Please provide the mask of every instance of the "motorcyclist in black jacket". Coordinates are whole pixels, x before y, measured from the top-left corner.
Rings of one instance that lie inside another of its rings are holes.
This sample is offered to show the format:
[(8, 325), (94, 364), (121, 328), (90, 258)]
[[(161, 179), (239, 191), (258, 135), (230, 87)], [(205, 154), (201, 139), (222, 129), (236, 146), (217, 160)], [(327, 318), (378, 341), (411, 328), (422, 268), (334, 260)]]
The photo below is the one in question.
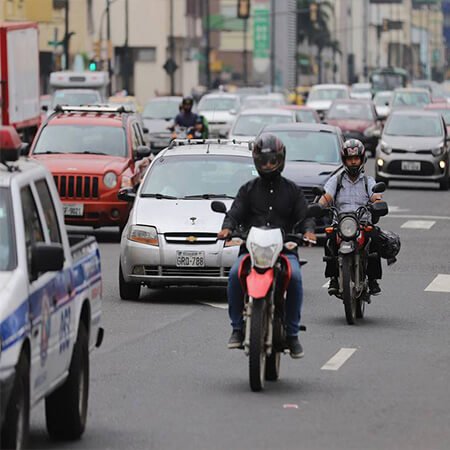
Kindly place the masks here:
[(181, 105), (181, 110), (177, 116), (175, 117), (174, 126), (178, 126), (180, 127), (187, 128), (194, 127), (196, 120), (198, 116), (197, 114), (192, 112), (193, 104), (193, 99), (190, 95), (183, 98)]

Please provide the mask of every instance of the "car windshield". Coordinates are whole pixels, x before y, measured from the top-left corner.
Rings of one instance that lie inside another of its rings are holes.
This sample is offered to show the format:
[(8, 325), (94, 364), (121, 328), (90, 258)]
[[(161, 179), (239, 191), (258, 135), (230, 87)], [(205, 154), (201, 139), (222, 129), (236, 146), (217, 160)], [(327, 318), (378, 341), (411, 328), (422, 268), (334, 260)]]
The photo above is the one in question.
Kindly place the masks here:
[(387, 105), (385, 104), (390, 102), (392, 98), (392, 94), (376, 94), (373, 101), (376, 106), (385, 106)]
[(62, 91), (58, 91), (54, 93), (52, 104), (53, 108), (57, 105), (79, 106), (97, 104), (101, 103), (101, 98), (99, 93), (95, 91), (89, 92), (80, 92)]
[(179, 112), (179, 108), (181, 101), (169, 100), (171, 101), (163, 100), (154, 100), (146, 104), (144, 110), (142, 114), (143, 118), (150, 119), (174, 119)]
[(262, 128), (267, 125), (283, 123), (290, 123), (294, 121), (292, 115), (263, 114), (250, 114), (248, 115), (241, 115), (237, 120), (231, 133), (232, 135), (241, 136), (254, 136), (258, 135)]
[(440, 113), (443, 117), (446, 124), (446, 125), (450, 125), (450, 109), (434, 109), (433, 107), (433, 111)]
[(219, 198), (234, 197), (243, 184), (258, 175), (251, 158), (247, 157), (231, 156), (196, 155), (179, 155), (160, 158), (154, 161), (143, 185), (140, 193), (141, 197), (156, 197), (158, 193), (162, 196), (176, 199), (181, 198), (193, 199), (198, 198)]
[(198, 105), (198, 111), (228, 111), (233, 109), (237, 110), (238, 107), (237, 100), (233, 98), (222, 98), (218, 97), (214, 98), (209, 98), (204, 97), (200, 101)]
[(70, 154), (77, 153), (96, 154), (120, 157), (127, 157), (127, 151), (125, 131), (122, 127), (94, 125), (62, 125), (46, 126), (42, 131), (38, 138), (33, 154), (44, 154), (59, 153)]
[(388, 90), (392, 90), (403, 85), (404, 81), (404, 77), (399, 74), (374, 74), (371, 79), (373, 88), (377, 89)]
[(243, 106), (242, 104), (242, 109), (265, 108), (271, 108), (279, 106), (283, 104), (283, 102), (281, 99), (277, 98), (262, 97), (258, 98), (249, 98), (247, 97), (244, 101)]
[(436, 116), (436, 117), (412, 115), (392, 115), (385, 127), (384, 134), (388, 135), (397, 136), (435, 137), (443, 136), (444, 132), (442, 126), (442, 122), (440, 118)]
[(423, 92), (397, 92), (394, 96), (392, 104), (394, 106), (423, 106), (432, 102), (429, 93)]
[(330, 164), (340, 163), (339, 140), (336, 134), (325, 132), (302, 130), (272, 131), (270, 133), (279, 137), (286, 147), (286, 161), (303, 161), (323, 163), (332, 163)]
[(14, 229), (12, 211), (10, 203), (10, 197), (9, 190), (5, 188), (0, 188), (0, 271), (9, 271), (14, 269), (17, 264)]
[(297, 121), (301, 122), (310, 123), (317, 123), (316, 117), (314, 111), (306, 110), (298, 110), (297, 109), (296, 114)]
[(348, 98), (347, 92), (343, 89), (317, 89), (311, 91), (308, 98), (308, 101), (312, 101), (331, 100), (343, 98)]
[(368, 104), (360, 103), (334, 103), (331, 107), (327, 114), (327, 118), (332, 119), (344, 119), (367, 120), (373, 120), (374, 118), (371, 108)]

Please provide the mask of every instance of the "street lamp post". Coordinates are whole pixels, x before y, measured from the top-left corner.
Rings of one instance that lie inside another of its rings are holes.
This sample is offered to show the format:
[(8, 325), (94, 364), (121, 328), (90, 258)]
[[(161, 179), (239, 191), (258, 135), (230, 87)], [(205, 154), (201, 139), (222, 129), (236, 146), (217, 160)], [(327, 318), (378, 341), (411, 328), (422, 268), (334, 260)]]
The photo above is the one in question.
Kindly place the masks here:
[(111, 56), (112, 58), (111, 52), (112, 50), (111, 37), (110, 4), (110, 0), (106, 0), (107, 32), (107, 63), (109, 79), (110, 80), (108, 89), (109, 91), (109, 95), (112, 95), (112, 67)]
[[(175, 62), (175, 51), (174, 30), (174, 12), (173, 8), (174, 8), (173, 0), (170, 0), (170, 26), (169, 47), (170, 59)], [(170, 90), (171, 96), (175, 96), (175, 75), (174, 71), (171, 71), (170, 76)]]
[(69, 68), (69, 38), (70, 40), (69, 31), (69, 0), (66, 0), (65, 5), (65, 26), (64, 45), (65, 67), (66, 70), (70, 69)]

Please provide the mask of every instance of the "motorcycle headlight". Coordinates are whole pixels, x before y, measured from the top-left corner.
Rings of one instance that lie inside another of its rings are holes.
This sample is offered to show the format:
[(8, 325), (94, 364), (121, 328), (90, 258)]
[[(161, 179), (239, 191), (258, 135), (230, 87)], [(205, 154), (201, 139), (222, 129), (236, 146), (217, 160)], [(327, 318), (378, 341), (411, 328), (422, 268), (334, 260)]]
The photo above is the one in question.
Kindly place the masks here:
[(113, 172), (108, 172), (104, 175), (103, 180), (103, 184), (104, 182), (105, 186), (111, 189), (117, 186), (118, 179), (117, 175)]
[(387, 154), (391, 154), (392, 153), (392, 149), (386, 142), (382, 141), (381, 140), (380, 146), (380, 150), (385, 153)]
[(441, 156), (444, 152), (444, 144), (441, 144), (440, 146), (431, 150), (433, 155), (436, 156)]
[(129, 228), (127, 239), (131, 241), (136, 242), (143, 244), (155, 246), (159, 246), (158, 236), (157, 231), (155, 227), (147, 226), (142, 226), (134, 225)]
[(339, 231), (342, 236), (349, 239), (354, 237), (356, 234), (358, 229), (358, 225), (356, 220), (354, 218), (350, 217), (345, 217), (340, 221), (339, 226)]
[(254, 265), (259, 268), (263, 269), (268, 268), (272, 266), (273, 260), (278, 245), (272, 245), (267, 247), (263, 247), (258, 245), (254, 243), (250, 243), (250, 253), (252, 257)]

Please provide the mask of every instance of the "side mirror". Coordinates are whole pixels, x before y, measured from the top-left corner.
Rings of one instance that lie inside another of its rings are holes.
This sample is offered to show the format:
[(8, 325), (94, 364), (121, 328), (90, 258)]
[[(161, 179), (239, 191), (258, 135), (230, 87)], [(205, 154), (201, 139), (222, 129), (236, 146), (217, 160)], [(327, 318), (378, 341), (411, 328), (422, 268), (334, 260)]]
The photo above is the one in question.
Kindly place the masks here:
[(211, 208), (214, 212), (226, 214), (227, 211), (226, 206), (223, 202), (219, 201), (214, 201), (212, 202), (211, 203)]
[(381, 216), (386, 216), (388, 213), (388, 206), (386, 202), (377, 202), (373, 204), (372, 203), (371, 208), (372, 216), (376, 218), (383, 217)]
[(42, 111), (47, 112), (49, 110), (49, 106), (47, 105), (42, 105), (41, 108)]
[(33, 278), (37, 278), (38, 274), (53, 271), (58, 271), (63, 269), (64, 263), (64, 250), (62, 245), (58, 243), (53, 243), (49, 244), (40, 242), (33, 244), (31, 251), (31, 270)]
[(148, 146), (144, 146), (140, 145), (142, 146), (138, 146), (136, 152), (136, 157), (137, 159), (141, 159), (150, 155), (151, 151), (151, 150)]
[(323, 187), (319, 186), (315, 186), (312, 188), (312, 192), (317, 198), (317, 196), (321, 196), (325, 194), (325, 191)]
[(149, 133), (149, 129), (147, 127), (143, 127), (142, 130), (144, 134), (148, 134)]
[(118, 193), (118, 199), (123, 201), (130, 202), (130, 203), (134, 201), (136, 197), (136, 193), (132, 187), (128, 187), (128, 188), (121, 189)]
[(376, 183), (372, 190), (373, 193), (381, 193), (385, 191), (386, 189), (386, 184), (383, 182), (378, 182), (380, 183)]
[(308, 208), (306, 216), (309, 218), (314, 217), (319, 218), (317, 217), (322, 217), (326, 212), (327, 214), (327, 210), (325, 209), (320, 205), (316, 203), (314, 203), (309, 205), (308, 204)]
[(25, 156), (28, 155), (29, 151), (29, 147), (30, 147), (29, 143), (22, 143), (20, 149), (20, 154), (21, 156)]

